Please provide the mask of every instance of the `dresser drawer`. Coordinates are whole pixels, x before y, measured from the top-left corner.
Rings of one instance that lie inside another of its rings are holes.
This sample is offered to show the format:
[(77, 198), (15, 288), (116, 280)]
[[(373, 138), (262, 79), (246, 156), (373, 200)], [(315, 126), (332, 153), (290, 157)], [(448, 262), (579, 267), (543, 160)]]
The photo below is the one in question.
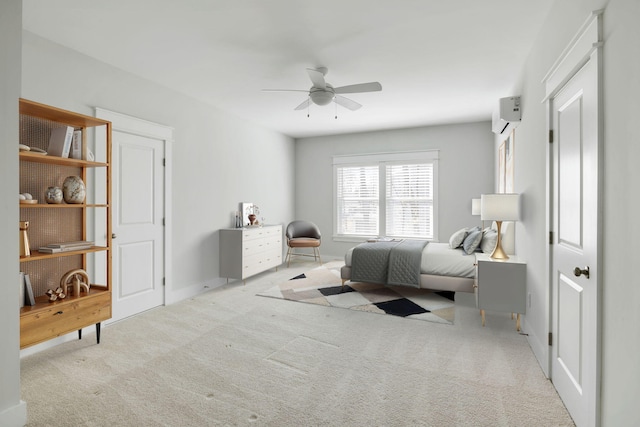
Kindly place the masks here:
[(277, 248), (281, 249), (282, 245), (281, 237), (278, 235), (274, 235), (270, 236), (262, 237), (249, 240), (243, 242), (243, 256), (251, 256), (257, 254)]
[(264, 268), (269, 268), (276, 267), (282, 264), (282, 252), (280, 248), (275, 249), (271, 249), (264, 253), (264, 258), (263, 262), (264, 264)]
[(248, 240), (243, 243), (243, 257), (248, 257), (263, 252), (266, 248), (266, 239), (262, 238), (258, 238), (256, 239)]
[(243, 278), (249, 277), (253, 275), (264, 271), (270, 268), (276, 267), (282, 264), (282, 253), (280, 249), (272, 250), (274, 249), (252, 256), (245, 258), (243, 264)]
[(44, 308), (23, 314), (20, 318), (20, 347), (22, 348), (42, 342), (83, 328), (111, 318), (111, 292), (102, 291), (92, 295), (55, 302)]

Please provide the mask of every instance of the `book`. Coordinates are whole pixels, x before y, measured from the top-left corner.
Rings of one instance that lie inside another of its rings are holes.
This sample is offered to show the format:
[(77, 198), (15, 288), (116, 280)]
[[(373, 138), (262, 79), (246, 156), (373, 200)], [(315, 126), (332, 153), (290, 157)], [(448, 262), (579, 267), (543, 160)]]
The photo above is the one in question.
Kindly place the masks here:
[(89, 241), (83, 240), (81, 241), (75, 241), (67, 242), (53, 243), (46, 245), (46, 247), (53, 248), (65, 248), (77, 246), (90, 246), (94, 245), (94, 241)]
[(75, 128), (68, 126), (56, 128), (51, 131), (47, 153), (49, 155), (67, 158), (69, 155), (74, 129)]
[(75, 159), (83, 159), (82, 152), (82, 130), (75, 130), (73, 133), (71, 145), (71, 149), (69, 157)]
[(24, 307), (25, 301), (25, 278), (24, 280), (25, 273), (23, 272), (19, 272), (19, 306), (20, 308)]
[(49, 246), (41, 247), (37, 250), (42, 253), (56, 253), (74, 251), (86, 249), (88, 249), (92, 247), (92, 245), (88, 244), (86, 245), (82, 245), (66, 247), (47, 247)]
[(35, 299), (32, 285), (28, 274), (24, 274), (25, 296), (24, 304), (30, 306), (36, 305), (35, 304)]

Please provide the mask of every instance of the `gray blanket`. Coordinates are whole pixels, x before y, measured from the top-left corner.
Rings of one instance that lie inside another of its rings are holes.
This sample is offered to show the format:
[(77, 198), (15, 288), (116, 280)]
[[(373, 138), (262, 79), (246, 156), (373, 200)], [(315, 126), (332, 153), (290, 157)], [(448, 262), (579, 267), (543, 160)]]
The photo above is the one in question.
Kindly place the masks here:
[(372, 283), (420, 287), (421, 259), (423, 250), (428, 242), (417, 240), (403, 240), (388, 242), (369, 242), (361, 244), (355, 247), (352, 254), (352, 265), (351, 280)]

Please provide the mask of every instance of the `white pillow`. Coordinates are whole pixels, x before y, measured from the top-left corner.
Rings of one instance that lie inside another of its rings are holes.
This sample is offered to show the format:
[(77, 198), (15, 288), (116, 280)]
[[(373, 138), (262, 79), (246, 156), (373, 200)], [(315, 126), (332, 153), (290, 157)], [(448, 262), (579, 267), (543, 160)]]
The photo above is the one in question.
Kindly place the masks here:
[(481, 243), (481, 249), (483, 253), (492, 253), (495, 248), (497, 244), (497, 239), (498, 235), (496, 230), (490, 229), (486, 229), (483, 233), (483, 237)]
[(465, 239), (468, 233), (468, 229), (465, 227), (453, 233), (450, 238), (449, 241), (450, 248), (455, 249), (460, 247)]

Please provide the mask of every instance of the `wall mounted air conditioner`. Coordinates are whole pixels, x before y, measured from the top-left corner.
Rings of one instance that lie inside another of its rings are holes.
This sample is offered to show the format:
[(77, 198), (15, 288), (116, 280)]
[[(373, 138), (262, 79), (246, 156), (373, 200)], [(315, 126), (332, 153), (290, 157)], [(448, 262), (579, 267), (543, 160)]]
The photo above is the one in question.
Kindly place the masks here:
[(511, 134), (512, 130), (520, 124), (521, 119), (520, 100), (520, 96), (515, 96), (511, 97), (507, 97), (499, 99), (498, 109), (494, 111), (492, 119), (492, 131), (497, 134), (502, 135), (506, 137)]

